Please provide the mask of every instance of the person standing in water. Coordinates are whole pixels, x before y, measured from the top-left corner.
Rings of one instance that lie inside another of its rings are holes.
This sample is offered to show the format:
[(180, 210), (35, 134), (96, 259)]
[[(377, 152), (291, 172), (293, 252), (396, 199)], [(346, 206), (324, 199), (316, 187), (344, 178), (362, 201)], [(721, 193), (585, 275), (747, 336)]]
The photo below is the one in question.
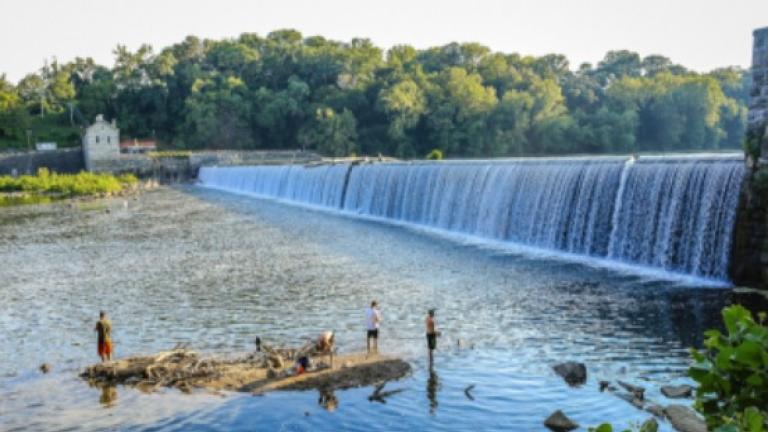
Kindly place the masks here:
[(378, 342), (379, 328), (381, 320), (381, 314), (376, 300), (373, 300), (370, 307), (366, 309), (365, 316), (366, 316), (367, 338), (367, 353), (371, 354), (371, 339), (373, 339), (373, 348), (374, 352), (378, 353)]
[(113, 349), (111, 337), (111, 332), (112, 328), (111, 323), (108, 319), (105, 312), (101, 311), (99, 320), (96, 324), (95, 329), (97, 333), (98, 341), (97, 350), (102, 362), (111, 361), (112, 351)]
[(430, 368), (433, 364), (433, 352), (436, 348), (436, 341), (440, 333), (437, 329), (436, 321), (434, 317), (435, 313), (435, 309), (431, 309), (428, 311), (428, 315), (425, 321), (426, 327), (426, 335), (429, 357), (429, 362)]

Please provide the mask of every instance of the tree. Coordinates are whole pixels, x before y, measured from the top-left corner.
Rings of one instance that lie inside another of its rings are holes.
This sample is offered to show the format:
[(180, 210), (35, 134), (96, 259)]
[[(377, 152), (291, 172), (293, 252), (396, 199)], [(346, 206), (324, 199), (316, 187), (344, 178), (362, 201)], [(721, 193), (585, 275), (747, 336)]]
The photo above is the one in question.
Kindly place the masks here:
[(353, 155), (357, 152), (356, 137), (356, 121), (351, 111), (345, 110), (340, 114), (335, 113), (333, 109), (326, 107), (321, 107), (316, 110), (314, 118), (299, 132), (299, 140), (302, 144), (302, 148), (314, 149), (325, 155), (337, 157)]

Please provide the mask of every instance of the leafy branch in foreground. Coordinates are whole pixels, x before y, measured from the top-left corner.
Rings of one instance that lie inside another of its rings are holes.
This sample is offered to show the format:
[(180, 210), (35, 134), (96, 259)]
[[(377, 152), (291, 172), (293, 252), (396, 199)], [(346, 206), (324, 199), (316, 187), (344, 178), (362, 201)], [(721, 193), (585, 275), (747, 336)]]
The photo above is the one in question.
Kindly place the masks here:
[(689, 374), (699, 385), (696, 394), (695, 409), (704, 415), (709, 428), (717, 432), (743, 431), (756, 432), (768, 431), (768, 329), (765, 325), (766, 315), (763, 311), (758, 315), (759, 319), (755, 321), (749, 310), (739, 305), (726, 307), (722, 313), (726, 329), (725, 335), (718, 330), (710, 330), (705, 333), (704, 349), (700, 351), (692, 349), (694, 363), (689, 370)]

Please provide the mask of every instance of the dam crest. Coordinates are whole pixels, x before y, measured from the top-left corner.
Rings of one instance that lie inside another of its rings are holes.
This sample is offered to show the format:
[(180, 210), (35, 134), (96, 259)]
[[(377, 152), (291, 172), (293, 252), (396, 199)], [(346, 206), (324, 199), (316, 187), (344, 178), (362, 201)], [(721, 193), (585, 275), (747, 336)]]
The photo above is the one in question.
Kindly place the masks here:
[(199, 183), (205, 187), (254, 196), (277, 199), (367, 217), (519, 246), (650, 271), (657, 271), (724, 284), (729, 282), (729, 265), (734, 228), (745, 171), (743, 157), (723, 155), (694, 155), (686, 156), (601, 157), (587, 158), (526, 158), (522, 159), (397, 162), (392, 163), (202, 167), (199, 173)]

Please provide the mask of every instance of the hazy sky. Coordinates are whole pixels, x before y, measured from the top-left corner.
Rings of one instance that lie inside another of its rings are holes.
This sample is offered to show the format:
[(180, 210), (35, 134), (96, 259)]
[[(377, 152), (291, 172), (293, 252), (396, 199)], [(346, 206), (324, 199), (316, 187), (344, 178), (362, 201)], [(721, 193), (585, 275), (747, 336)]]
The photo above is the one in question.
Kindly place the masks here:
[(185, 0), (0, 0), (0, 73), (15, 81), (40, 67), (45, 59), (55, 56), (61, 61), (68, 61), (77, 56), (92, 57), (100, 64), (113, 65), (112, 49), (120, 42), (135, 50), (141, 43), (149, 43), (158, 50), (191, 34), (206, 38), (234, 37), (243, 32), (267, 33), (279, 28), (294, 28), (306, 35), (319, 35), (338, 40), (366, 37), (382, 48), (406, 43), (422, 48), (457, 41), (476, 41), (499, 51), (538, 55), (561, 52), (570, 59), (572, 68), (585, 61), (596, 63), (610, 49), (630, 49), (642, 54), (662, 54), (687, 67), (700, 71), (728, 65), (748, 67), (751, 60), (752, 29), (768, 25), (768, 0), (528, 0), (381, 0), (375, 1), (355, 0), (223, 0), (209, 1)]

